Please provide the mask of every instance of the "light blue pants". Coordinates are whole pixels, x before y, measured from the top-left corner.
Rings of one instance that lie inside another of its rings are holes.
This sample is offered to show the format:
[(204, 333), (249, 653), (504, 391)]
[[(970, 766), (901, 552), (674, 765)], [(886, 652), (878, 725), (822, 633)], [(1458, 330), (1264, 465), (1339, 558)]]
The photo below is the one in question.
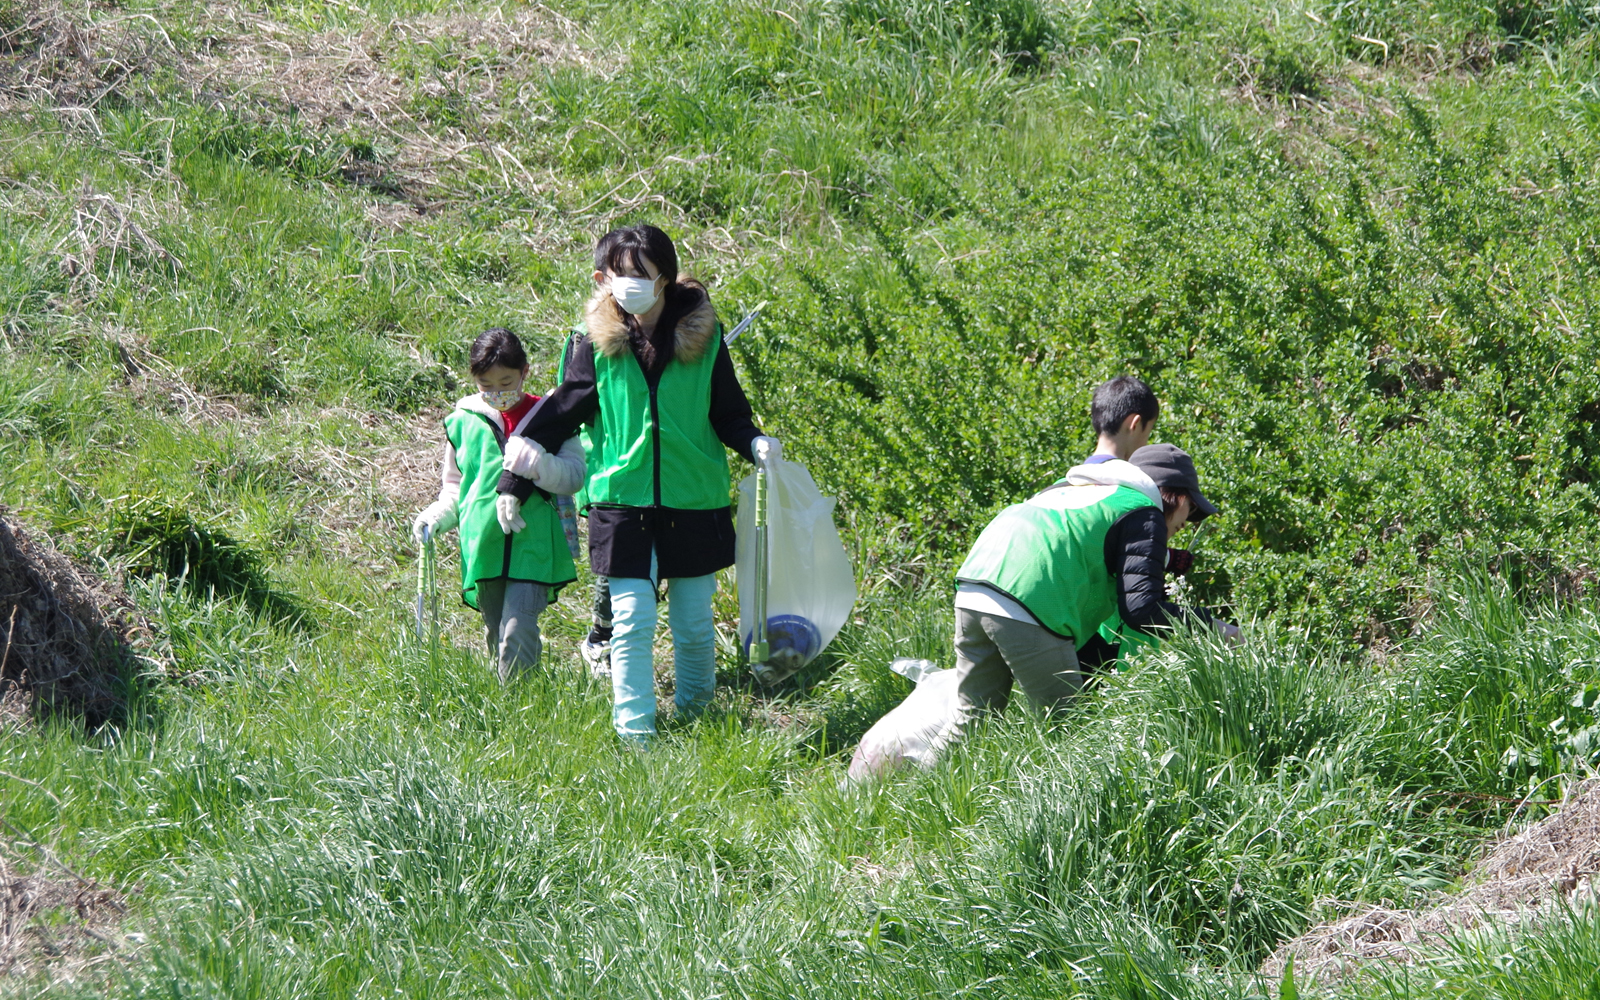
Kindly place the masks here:
[[(652, 647), (657, 617), (654, 585), (649, 579), (612, 577), (610, 581), (613, 629), (611, 655), (614, 704), (613, 719), (617, 732), (627, 738), (648, 737), (656, 733), (656, 704)], [(675, 682), (674, 704), (679, 715), (699, 713), (711, 702), (715, 684), (715, 639), (712, 600), (716, 587), (715, 573), (706, 576), (668, 579), (668, 621), (672, 636)]]

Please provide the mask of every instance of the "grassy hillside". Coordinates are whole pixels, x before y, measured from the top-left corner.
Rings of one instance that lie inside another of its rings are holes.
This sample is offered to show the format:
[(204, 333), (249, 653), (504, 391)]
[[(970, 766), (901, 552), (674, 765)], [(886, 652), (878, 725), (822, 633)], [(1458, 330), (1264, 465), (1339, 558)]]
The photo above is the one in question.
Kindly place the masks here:
[[(73, 989), (124, 996), (1194, 996), (1261, 996), (1253, 971), (1278, 942), (1348, 902), (1414, 903), (1455, 881), (1488, 835), (1587, 765), (1600, 654), (1592, 591), (1600, 447), (1600, 370), (1593, 283), (1600, 275), (1600, 14), (1578, 3), (1089, 3), (824, 0), (545, 5), (0, 3), (0, 501), (129, 584), (160, 624), (181, 683), (140, 680), (126, 716), (94, 733), (65, 720), (8, 733), (0, 748), (4, 814), (23, 857), (43, 842), (81, 871), (138, 892), (131, 921), (148, 943), (91, 968)], [(613, 746), (604, 689), (584, 678), (572, 652), (587, 612), (578, 587), (550, 612), (547, 670), (506, 690), (491, 681), (465, 610), (450, 610), (451, 648), (437, 664), (405, 634), (414, 559), (404, 525), (430, 494), (442, 407), (462, 391), (465, 346), (481, 327), (508, 324), (528, 341), (542, 383), (587, 290), (587, 249), (613, 223), (662, 224), (726, 316), (772, 302), (734, 354), (761, 421), (840, 501), (864, 600), (830, 656), (777, 698), (753, 692), (733, 657), (731, 581), (722, 596), (719, 711), (638, 757)], [(1186, 447), (1224, 513), (1204, 537), (1190, 595), (1257, 622), (1242, 650), (1187, 639), (1106, 684), (1059, 725), (1013, 719), (977, 734), (936, 771), (841, 791), (842, 754), (907, 688), (886, 666), (896, 654), (950, 659), (949, 569), (993, 510), (1046, 483), (1088, 450), (1088, 390), (1128, 369), (1148, 377), (1167, 404), (1157, 437)], [(1542, 959), (1511, 938), (1348, 994), (1569, 995), (1592, 987), (1597, 922), (1577, 913)]]

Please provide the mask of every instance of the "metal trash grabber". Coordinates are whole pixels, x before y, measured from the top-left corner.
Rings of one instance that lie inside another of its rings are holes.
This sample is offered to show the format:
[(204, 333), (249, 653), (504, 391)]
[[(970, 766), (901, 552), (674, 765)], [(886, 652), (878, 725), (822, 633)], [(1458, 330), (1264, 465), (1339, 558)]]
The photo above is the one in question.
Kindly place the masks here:
[[(771, 654), (768, 631), (768, 588), (770, 572), (769, 472), (766, 461), (758, 459), (755, 463), (755, 542), (753, 611), (754, 619), (749, 655), (752, 672), (761, 683), (768, 686), (776, 685), (795, 671), (799, 665), (770, 664)], [(763, 301), (750, 310), (724, 337), (724, 345), (730, 345), (753, 324), (768, 303)]]
[(764, 300), (755, 307), (741, 319), (737, 325), (724, 336), (724, 345), (730, 345), (744, 332), (750, 327), (768, 303)]
[(425, 536), (418, 564), (418, 575), (415, 605), (415, 626), (418, 640), (429, 642), (430, 660), (436, 667), (439, 653), (439, 608), (436, 575), (436, 550), (432, 534), (430, 530)]
[(756, 536), (754, 565), (755, 581), (753, 600), (753, 633), (750, 650), (751, 667), (758, 679), (770, 684), (763, 675), (770, 654), (767, 630), (769, 524), (768, 515), (768, 470), (765, 460), (757, 460), (756, 467), (754, 524)]

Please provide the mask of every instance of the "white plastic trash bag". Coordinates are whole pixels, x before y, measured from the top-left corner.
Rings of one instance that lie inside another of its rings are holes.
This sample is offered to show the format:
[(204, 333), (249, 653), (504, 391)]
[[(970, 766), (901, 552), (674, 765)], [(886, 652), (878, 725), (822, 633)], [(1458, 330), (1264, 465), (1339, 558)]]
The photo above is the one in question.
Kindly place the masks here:
[[(836, 500), (823, 496), (808, 471), (798, 463), (777, 459), (768, 461), (768, 576), (767, 607), (770, 662), (783, 665), (782, 673), (787, 676), (815, 658), (835, 637), (851, 612), (857, 594), (853, 571), (832, 517)], [(738, 515), (736, 576), (740, 608), (739, 634), (742, 645), (748, 651), (753, 637), (755, 614), (755, 473), (741, 481)]]
[(916, 687), (901, 703), (872, 726), (859, 743), (848, 770), (849, 780), (860, 781), (885, 774), (909, 761), (927, 769), (935, 763), (943, 749), (959, 735), (962, 720), (955, 669), (939, 669), (931, 660), (902, 658), (892, 662), (891, 669), (913, 681)]

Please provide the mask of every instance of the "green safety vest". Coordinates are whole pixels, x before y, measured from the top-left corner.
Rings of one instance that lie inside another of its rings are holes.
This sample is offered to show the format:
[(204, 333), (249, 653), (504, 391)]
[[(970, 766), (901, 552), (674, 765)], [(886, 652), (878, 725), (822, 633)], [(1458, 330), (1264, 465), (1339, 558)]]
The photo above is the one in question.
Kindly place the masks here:
[(445, 418), (446, 435), (455, 450), (456, 463), (463, 476), (457, 501), (463, 602), (476, 610), (477, 581), (502, 578), (559, 587), (576, 580), (574, 565), (557, 509), (542, 490), (522, 506), (521, 513), (527, 527), (511, 536), (501, 531), (496, 514), (497, 485), (501, 475), (506, 436), (501, 420), (459, 406)]
[(1129, 486), (1076, 485), (1052, 488), (1026, 502), (1006, 507), (985, 527), (957, 573), (958, 582), (983, 584), (1022, 604), (1048, 631), (1082, 645), (1117, 614), (1116, 581), (1105, 565), (1104, 546), (1107, 533), (1116, 520), (1139, 507), (1158, 506), (1147, 495)]
[(1147, 649), (1159, 647), (1160, 641), (1157, 637), (1127, 625), (1120, 617), (1120, 613), (1116, 613), (1099, 627), (1099, 635), (1108, 644), (1118, 648), (1118, 661), (1125, 660)]
[(690, 510), (715, 510), (730, 506), (730, 472), (725, 448), (709, 421), (712, 374), (721, 343), (722, 329), (719, 322), (705, 354), (691, 364), (676, 357), (668, 363), (654, 391), (649, 388), (638, 360), (631, 349), (612, 359), (596, 349), (594, 360), (599, 409), (584, 441), (588, 468), (585, 496), (588, 505), (659, 506)]

